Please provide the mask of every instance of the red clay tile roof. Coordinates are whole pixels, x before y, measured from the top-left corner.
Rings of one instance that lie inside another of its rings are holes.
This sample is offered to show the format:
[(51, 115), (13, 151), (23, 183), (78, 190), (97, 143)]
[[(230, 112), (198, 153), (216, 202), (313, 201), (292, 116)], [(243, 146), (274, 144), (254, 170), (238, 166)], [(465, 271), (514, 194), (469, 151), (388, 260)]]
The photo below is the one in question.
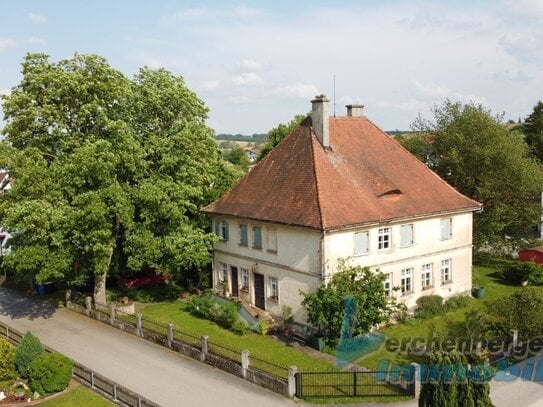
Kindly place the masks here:
[(462, 211), (472, 211), (480, 208), (480, 204), (459, 193), (365, 117), (329, 117), (330, 148), (323, 148), (311, 128), (311, 119), (307, 119), (287, 137), (244, 177), (240, 182), (218, 200), (204, 208), (204, 212), (325, 230), (429, 215)]

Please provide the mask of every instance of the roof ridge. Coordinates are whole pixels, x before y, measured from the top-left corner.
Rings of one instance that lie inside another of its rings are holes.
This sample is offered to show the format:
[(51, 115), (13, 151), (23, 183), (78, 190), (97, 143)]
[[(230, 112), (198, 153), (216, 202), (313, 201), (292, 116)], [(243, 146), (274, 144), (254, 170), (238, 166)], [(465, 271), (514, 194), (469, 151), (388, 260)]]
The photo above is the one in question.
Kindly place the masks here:
[(316, 157), (314, 143), (314, 137), (315, 139), (314, 132), (312, 126), (309, 127), (310, 131), (309, 134), (310, 140), (310, 144), (312, 159), (312, 166), (315, 184), (317, 201), (317, 206), (319, 213), (318, 218), (319, 216), (320, 226), (323, 230), (325, 223), (324, 220), (324, 213), (322, 209), (321, 204), (320, 191), (318, 178), (317, 174)]

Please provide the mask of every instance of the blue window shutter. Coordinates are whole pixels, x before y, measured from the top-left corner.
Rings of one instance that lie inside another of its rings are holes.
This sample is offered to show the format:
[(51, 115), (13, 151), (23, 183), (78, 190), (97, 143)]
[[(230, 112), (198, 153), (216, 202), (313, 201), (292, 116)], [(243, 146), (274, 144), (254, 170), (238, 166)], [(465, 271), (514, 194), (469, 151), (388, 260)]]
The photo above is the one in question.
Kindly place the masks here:
[(368, 234), (369, 233), (365, 232), (354, 233), (354, 255), (359, 255), (364, 254), (368, 252)]
[(225, 222), (225, 233), (224, 240), (227, 241), (229, 240), (229, 223), (227, 222)]
[(240, 225), (240, 244), (244, 246), (247, 246), (248, 244), (247, 225), (242, 225), (244, 224)]
[(214, 230), (216, 235), (219, 236), (220, 236), (220, 220), (219, 222), (216, 218), (214, 221)]
[(254, 247), (257, 248), (262, 248), (262, 239), (261, 228), (259, 227), (255, 227), (253, 228), (254, 234)]

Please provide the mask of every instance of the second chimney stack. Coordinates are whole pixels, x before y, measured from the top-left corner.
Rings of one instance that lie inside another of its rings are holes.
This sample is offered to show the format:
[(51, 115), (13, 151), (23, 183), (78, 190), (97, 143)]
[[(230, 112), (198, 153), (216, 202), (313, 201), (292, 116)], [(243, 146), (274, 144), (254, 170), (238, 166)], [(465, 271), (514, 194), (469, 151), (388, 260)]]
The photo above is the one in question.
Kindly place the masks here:
[(363, 117), (363, 111), (364, 105), (360, 104), (349, 104), (351, 105), (346, 105), (347, 111), (347, 116), (350, 117)]

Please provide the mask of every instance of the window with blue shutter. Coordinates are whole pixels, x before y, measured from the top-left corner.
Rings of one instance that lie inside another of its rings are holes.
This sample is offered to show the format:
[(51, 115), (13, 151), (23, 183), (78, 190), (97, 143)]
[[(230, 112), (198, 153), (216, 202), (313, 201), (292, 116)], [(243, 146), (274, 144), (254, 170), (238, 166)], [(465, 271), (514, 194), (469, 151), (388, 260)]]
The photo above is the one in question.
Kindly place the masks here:
[(262, 249), (262, 228), (257, 226), (254, 226), (253, 229), (253, 248), (260, 249)]
[(369, 251), (369, 235), (367, 231), (363, 231), (365, 232), (358, 232), (354, 234), (354, 244), (353, 255), (363, 255), (368, 253)]
[(248, 246), (248, 230), (247, 225), (241, 224), (240, 225), (240, 243), (238, 243), (242, 246)]

